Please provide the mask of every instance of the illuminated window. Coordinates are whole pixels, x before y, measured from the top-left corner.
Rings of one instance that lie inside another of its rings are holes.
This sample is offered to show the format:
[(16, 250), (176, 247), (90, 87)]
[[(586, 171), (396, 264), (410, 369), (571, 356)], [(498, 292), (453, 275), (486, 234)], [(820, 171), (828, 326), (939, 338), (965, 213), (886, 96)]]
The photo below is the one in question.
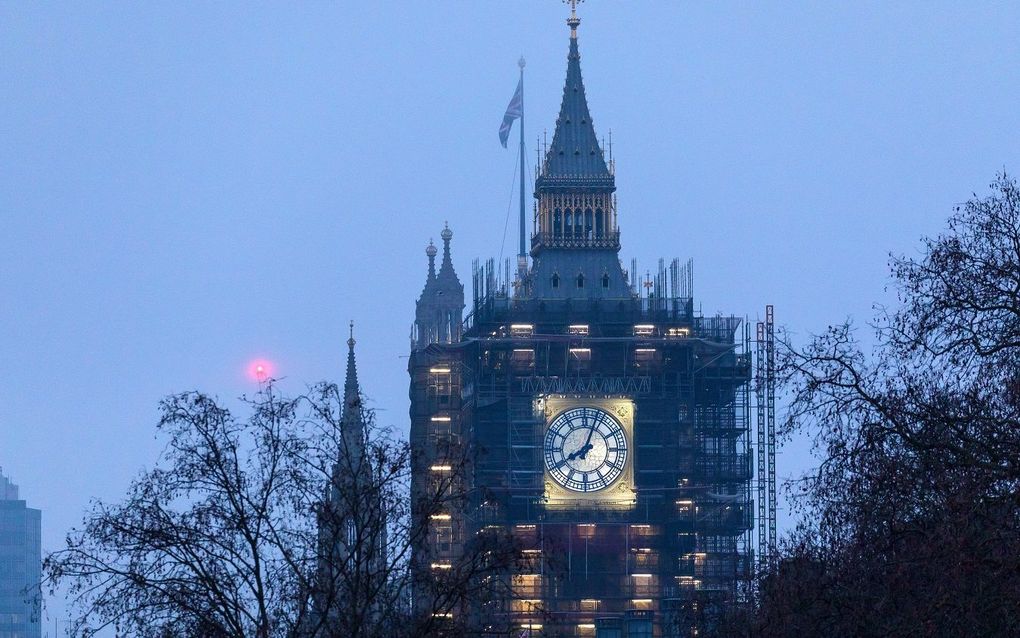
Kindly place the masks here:
[(591, 612), (598, 612), (600, 600), (596, 599), (581, 599), (579, 607), (580, 611)]
[(656, 348), (635, 348), (633, 355), (635, 367), (644, 367), (652, 365), (657, 360), (658, 354)]
[(655, 333), (655, 326), (650, 324), (639, 324), (634, 326), (633, 331), (634, 336), (653, 336)]
[(524, 369), (533, 369), (535, 364), (535, 351), (532, 349), (514, 349), (512, 353), (512, 364), (514, 368), (519, 370)]
[(510, 329), (511, 336), (516, 337), (531, 337), (534, 333), (534, 326), (531, 324), (511, 324)]

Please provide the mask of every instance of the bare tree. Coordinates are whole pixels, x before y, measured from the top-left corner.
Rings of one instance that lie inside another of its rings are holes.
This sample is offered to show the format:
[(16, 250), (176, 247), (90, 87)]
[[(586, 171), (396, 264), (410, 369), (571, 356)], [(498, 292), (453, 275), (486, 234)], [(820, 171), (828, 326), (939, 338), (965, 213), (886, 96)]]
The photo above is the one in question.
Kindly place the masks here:
[(891, 269), (900, 304), (892, 311), (880, 310), (876, 324), (876, 345), (870, 354), (863, 349), (851, 323), (832, 327), (800, 349), (785, 342), (780, 369), (792, 398), (785, 429), (813, 435), (822, 464), (790, 488), (803, 523), (786, 541), (778, 566), (761, 581), (757, 633), (778, 636), (833, 634), (863, 636), (1012, 635), (1020, 618), (1020, 371), (1020, 192), (1015, 182), (1002, 174), (992, 185), (993, 196), (974, 199), (954, 211), (945, 234), (925, 241), (921, 258), (892, 258)]
[[(243, 399), (247, 415), (241, 419), (203, 393), (191, 392), (170, 396), (161, 403), (159, 429), (168, 442), (154, 469), (142, 472), (119, 503), (93, 502), (80, 528), (69, 532), (66, 548), (47, 556), (43, 567), (51, 589), (69, 591), (76, 611), (74, 635), (90, 636), (109, 626), (121, 634), (145, 637), (196, 636), (230, 637), (429, 636), (451, 631), (450, 611), (473, 600), (484, 600), (517, 555), (513, 545), (483, 534), (467, 543), (461, 557), (440, 577), (422, 583), (411, 567), (411, 552), (428, 532), (430, 518), (468, 497), (458, 477), (467, 469), (466, 460), (452, 459), (451, 473), (418, 498), (413, 517), (408, 487), (414, 456), (409, 444), (374, 424), (371, 412), (357, 404), (367, 435), (359, 447), (343, 437), (344, 401), (338, 386), (324, 382), (298, 398), (283, 398), (270, 383), (253, 397)], [(427, 593), (428, 605), (411, 605), (411, 597)]]

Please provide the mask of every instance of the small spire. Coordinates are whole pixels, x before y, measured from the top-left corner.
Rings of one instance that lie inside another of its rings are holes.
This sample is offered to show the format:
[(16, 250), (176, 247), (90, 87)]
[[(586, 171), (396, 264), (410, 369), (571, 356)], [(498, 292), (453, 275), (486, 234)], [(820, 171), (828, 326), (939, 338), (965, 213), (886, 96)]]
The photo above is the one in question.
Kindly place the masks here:
[(443, 259), (440, 271), (441, 274), (448, 269), (449, 269), (451, 273), (453, 268), (451, 255), (450, 244), (453, 234), (449, 227), (447, 222), (444, 222), (444, 229), (441, 233), (441, 237), (444, 244), (443, 253)]
[(341, 436), (343, 445), (350, 456), (350, 460), (360, 459), (364, 451), (366, 440), (366, 425), (363, 417), (362, 400), (357, 374), (355, 355), (355, 346), (356, 342), (353, 336), (353, 329), (354, 323), (352, 319), (349, 324), (348, 355), (341, 420)]
[(356, 416), (360, 416), (360, 389), (357, 376), (355, 353), (355, 346), (356, 342), (353, 336), (353, 327), (354, 323), (352, 319), (349, 325), (350, 334), (347, 344), (349, 349), (347, 362), (347, 366), (344, 390), (344, 401), (343, 416), (345, 421)]
[(438, 252), (431, 238), (430, 238), (428, 247), (426, 249), (426, 255), (427, 255), (429, 264), (428, 269), (428, 280), (430, 281), (435, 278), (435, 258)]

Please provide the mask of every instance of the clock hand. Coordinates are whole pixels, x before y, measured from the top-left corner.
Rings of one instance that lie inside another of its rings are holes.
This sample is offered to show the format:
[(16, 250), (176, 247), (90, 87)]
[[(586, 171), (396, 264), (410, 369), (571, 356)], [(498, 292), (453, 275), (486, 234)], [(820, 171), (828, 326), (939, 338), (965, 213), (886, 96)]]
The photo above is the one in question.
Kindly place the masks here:
[(567, 456), (567, 460), (572, 460), (580, 456), (582, 459), (585, 458), (586, 453), (591, 450), (593, 446), (589, 443)]
[(592, 449), (591, 441), (594, 433), (598, 425), (597, 420), (594, 425), (590, 428), (589, 434), (584, 445), (578, 452), (574, 453), (580, 455), (582, 459), (586, 456), (587, 452)]

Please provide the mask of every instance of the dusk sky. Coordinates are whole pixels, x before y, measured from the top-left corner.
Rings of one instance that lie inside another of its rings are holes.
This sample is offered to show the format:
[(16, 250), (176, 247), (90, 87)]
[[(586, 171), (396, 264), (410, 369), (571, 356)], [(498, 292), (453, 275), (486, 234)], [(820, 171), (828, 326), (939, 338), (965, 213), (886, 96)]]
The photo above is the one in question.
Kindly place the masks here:
[[(503, 243), (516, 157), (499, 145), (497, 131), (525, 55), (525, 119), (529, 181), (534, 167), (534, 140), (554, 127), (566, 65), (569, 9), (557, 1), (249, 4), (207, 3), (1, 3), (0, 16), (0, 355), (6, 379), (0, 386), (0, 465), (43, 516), (44, 550), (56, 550), (91, 498), (117, 499), (141, 468), (152, 466), (163, 444), (154, 437), (158, 400), (169, 393), (199, 388), (227, 401), (256, 389), (245, 368), (258, 357), (272, 362), (285, 390), (296, 393), (317, 380), (342, 378), (348, 320), (354, 320), (362, 385), (383, 423), (407, 431), (409, 329), (426, 270), (425, 246), (450, 222), (455, 266), (470, 298), (470, 260), (515, 254), (515, 214)], [(887, 254), (916, 254), (921, 235), (939, 233), (953, 205), (985, 192), (997, 171), (1020, 168), (1020, 6), (1015, 3), (691, 3), (589, 1), (579, 7), (581, 64), (597, 132), (614, 140), (624, 267), (636, 256), (642, 273), (663, 257), (694, 258), (696, 303), (703, 311), (759, 318), (766, 303), (775, 304), (777, 320), (802, 338), (848, 316), (864, 323), (875, 303), (888, 302)], [(812, 464), (799, 440), (779, 456), (780, 477), (794, 475)]]

